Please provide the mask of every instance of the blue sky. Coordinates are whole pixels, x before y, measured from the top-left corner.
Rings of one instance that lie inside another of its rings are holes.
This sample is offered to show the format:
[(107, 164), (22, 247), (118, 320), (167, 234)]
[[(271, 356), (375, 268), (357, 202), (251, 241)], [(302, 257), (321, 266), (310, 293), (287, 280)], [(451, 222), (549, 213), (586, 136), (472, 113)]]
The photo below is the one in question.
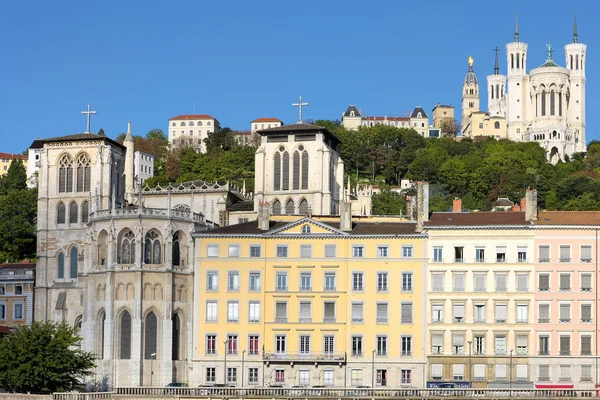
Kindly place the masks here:
[[(85, 132), (85, 117), (79, 113), (90, 104), (99, 113), (92, 117), (92, 132), (102, 128), (112, 137), (126, 130), (127, 121), (131, 119), (134, 133), (143, 134), (154, 128), (167, 129), (167, 118), (185, 113), (209, 113), (231, 129), (248, 130), (251, 120), (260, 117), (278, 117), (288, 124), (297, 121), (297, 109), (290, 106), (301, 94), (310, 104), (303, 117), (310, 119), (338, 119), (350, 103), (370, 115), (401, 115), (420, 104), (428, 113), (439, 102), (460, 108), (461, 85), (467, 70), (467, 58), (471, 53), (480, 83), (493, 71), (494, 46), (504, 47), (513, 37), (515, 11), (519, 11), (520, 38), (529, 44), (528, 68), (539, 66), (546, 60), (546, 42), (554, 45), (556, 62), (564, 66), (564, 45), (572, 41), (573, 13), (577, 7), (580, 42), (588, 44), (587, 85), (587, 140), (600, 139), (598, 113), (593, 112), (600, 107), (598, 69), (600, 32), (596, 25), (600, 1), (501, 1), (497, 2), (449, 1), (289, 1), (107, 1), (95, 2), (67, 1), (4, 1), (0, 7), (0, 136), (3, 140), (0, 151), (21, 152), (36, 138)], [(506, 72), (506, 59), (501, 57), (501, 72)]]

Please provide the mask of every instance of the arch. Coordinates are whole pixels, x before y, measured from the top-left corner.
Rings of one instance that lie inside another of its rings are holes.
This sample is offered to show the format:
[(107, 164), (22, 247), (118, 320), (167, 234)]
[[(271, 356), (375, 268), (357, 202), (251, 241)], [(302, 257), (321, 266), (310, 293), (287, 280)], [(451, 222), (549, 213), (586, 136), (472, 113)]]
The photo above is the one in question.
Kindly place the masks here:
[(309, 156), (307, 151), (303, 151), (302, 156), (302, 165), (301, 163), (302, 171), (302, 176), (301, 189), (303, 190), (307, 190), (308, 188), (309, 176)]
[(285, 209), (285, 214), (289, 215), (293, 215), (295, 210), (294, 200), (290, 199), (286, 202)]
[(546, 114), (546, 92), (544, 88), (541, 93), (541, 116), (545, 116)]
[(144, 285), (144, 291), (143, 298), (145, 301), (149, 301), (152, 300), (152, 287), (150, 283)]
[(183, 120), (180, 124), (180, 126), (186, 126), (186, 124)]
[(289, 190), (289, 167), (290, 169), (289, 160), (289, 153), (285, 150), (282, 155), (282, 181), (282, 190)]
[(550, 114), (551, 116), (555, 115), (555, 91), (552, 89), (550, 92)]
[(81, 222), (87, 224), (89, 221), (89, 203), (87, 200), (83, 202), (81, 208), (82, 209), (81, 214)]
[(183, 350), (182, 352), (183, 336), (182, 323), (179, 311), (175, 312), (172, 318), (172, 360), (182, 360)]
[(308, 201), (304, 198), (300, 201), (299, 206), (299, 214), (303, 215), (307, 215), (308, 213)]
[(135, 289), (132, 283), (127, 285), (126, 300), (134, 300), (135, 298)]
[(304, 234), (310, 234), (311, 232), (311, 226), (308, 224), (306, 224), (302, 226), (301, 231)]
[(119, 359), (131, 359), (131, 333), (132, 329), (131, 322), (131, 314), (126, 310), (121, 312), (119, 320)]
[(179, 232), (175, 232), (173, 235), (172, 246), (172, 265), (175, 266), (180, 266), (181, 264), (181, 254), (180, 241)]
[(61, 252), (59, 252), (57, 258), (57, 278), (60, 279), (64, 279), (65, 255)]
[[(157, 347), (158, 341), (158, 320), (156, 315), (154, 311), (150, 311), (146, 316), (144, 320), (144, 359), (157, 359), (158, 357)], [(152, 354), (156, 354), (153, 357)]]
[(579, 70), (579, 55), (577, 54), (575, 58), (575, 69), (578, 70)]
[(57, 206), (57, 224), (62, 224), (66, 223), (66, 207), (64, 203), (63, 202), (59, 202)]
[(293, 184), (292, 186), (293, 190), (298, 190), (300, 187), (300, 153), (296, 150), (293, 154)]
[(73, 192), (73, 160), (69, 154), (63, 154), (59, 159), (58, 166), (59, 164), (59, 193)]
[(77, 334), (80, 335), (82, 326), (82, 315), (78, 315), (80, 316), (77, 316), (74, 323), (74, 327)]
[(281, 188), (281, 154), (277, 151), (274, 155), (274, 190), (280, 190)]
[(74, 201), (70, 203), (69, 208), (69, 222), (70, 224), (74, 224), (78, 223), (78, 207), (77, 203)]
[(520, 55), (521, 54), (517, 53), (516, 58), (516, 68), (519, 69), (520, 67)]
[(98, 234), (97, 243), (97, 249), (98, 259), (97, 261), (98, 265), (107, 265), (108, 249), (108, 232), (104, 229)]
[(573, 55), (570, 55), (570, 68), (572, 71), (573, 67)]
[(121, 232), (121, 238), (119, 242), (119, 258), (118, 262), (124, 264), (135, 264), (135, 235), (129, 228)]
[(562, 93), (560, 92), (558, 92), (558, 110), (559, 108), (558, 115), (561, 116), (562, 116)]
[(194, 122), (192, 121), (190, 121), (188, 125), (189, 126), (194, 126)]
[(77, 278), (78, 270), (78, 248), (75, 246), (73, 246), (70, 251), (70, 271), (69, 276), (72, 280), (73, 279)]
[(84, 152), (78, 155), (76, 163), (77, 167), (77, 183), (76, 188), (77, 192), (90, 192), (91, 170), (91, 163), (89, 155)]
[(156, 229), (151, 229), (146, 235), (144, 245), (144, 264), (161, 264), (161, 239), (160, 235)]
[(490, 87), (491, 99), (494, 99), (494, 87), (492, 84)]
[(277, 199), (275, 199), (272, 204), (272, 211), (273, 215), (281, 215), (281, 204), (279, 200)]
[(496, 84), (496, 98), (498, 98), (499, 100), (500, 96), (499, 93), (500, 89), (500, 85), (498, 84)]
[(514, 54), (512, 54), (510, 55), (511, 61), (511, 69), (514, 69)]
[(104, 343), (105, 329), (104, 324), (105, 326), (106, 315), (103, 309), (98, 313), (98, 325), (97, 340), (98, 338), (97, 345), (97, 354), (99, 359), (104, 359)]
[(497, 120), (494, 124), (494, 129), (500, 129), (500, 122), (498, 121)]
[(153, 299), (157, 301), (162, 301), (163, 299), (163, 289), (161, 285), (160, 284), (156, 284), (154, 287), (153, 292)]

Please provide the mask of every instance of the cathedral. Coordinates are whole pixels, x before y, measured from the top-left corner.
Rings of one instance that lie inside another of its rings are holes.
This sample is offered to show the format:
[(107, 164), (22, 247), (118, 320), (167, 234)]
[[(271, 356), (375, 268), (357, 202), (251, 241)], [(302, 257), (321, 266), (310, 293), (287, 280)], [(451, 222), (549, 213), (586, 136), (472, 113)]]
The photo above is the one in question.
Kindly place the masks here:
[(551, 45), (547, 45), (547, 60), (539, 67), (527, 70), (527, 58), (528, 45), (520, 41), (517, 23), (513, 42), (506, 44), (507, 75), (500, 74), (497, 48), (494, 71), (492, 75), (487, 76), (486, 83), (488, 94), (488, 112), (480, 110), (480, 98), (479, 83), (473, 67), (473, 58), (469, 56), (469, 69), (463, 84), (462, 97), (462, 125), (464, 137), (491, 136), (499, 139), (504, 138), (516, 141), (537, 142), (547, 151), (548, 162), (556, 163), (560, 160), (564, 161), (574, 153), (586, 151), (585, 96), (586, 45), (579, 42), (575, 18), (574, 25), (573, 42), (565, 46), (565, 67), (558, 65), (553, 58), (553, 51)]

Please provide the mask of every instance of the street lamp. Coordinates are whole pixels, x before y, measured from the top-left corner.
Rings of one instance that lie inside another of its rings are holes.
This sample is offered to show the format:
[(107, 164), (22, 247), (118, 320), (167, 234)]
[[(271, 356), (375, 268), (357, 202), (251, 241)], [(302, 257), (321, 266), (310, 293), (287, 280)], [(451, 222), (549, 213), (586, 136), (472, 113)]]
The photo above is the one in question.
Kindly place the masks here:
[(154, 375), (153, 366), (153, 361), (156, 357), (156, 353), (152, 353), (150, 356), (151, 364), (151, 388), (153, 385), (153, 373)]
[[(510, 349), (510, 375), (509, 384), (509, 388), (512, 389), (513, 370), (513, 349)], [(512, 394), (512, 391), (511, 392)]]
[(227, 386), (227, 356), (229, 340), (225, 340), (224, 343), (225, 347), (224, 356), (224, 385)]
[(242, 353), (242, 363), (241, 380), (241, 386), (243, 389), (244, 385), (244, 359), (246, 351), (247, 350), (243, 350)]
[(470, 386), (473, 387), (472, 367), (472, 341), (470, 340), (468, 341), (469, 347), (469, 378)]
[(375, 354), (376, 350), (372, 350), (372, 386), (370, 387), (374, 388), (375, 386)]

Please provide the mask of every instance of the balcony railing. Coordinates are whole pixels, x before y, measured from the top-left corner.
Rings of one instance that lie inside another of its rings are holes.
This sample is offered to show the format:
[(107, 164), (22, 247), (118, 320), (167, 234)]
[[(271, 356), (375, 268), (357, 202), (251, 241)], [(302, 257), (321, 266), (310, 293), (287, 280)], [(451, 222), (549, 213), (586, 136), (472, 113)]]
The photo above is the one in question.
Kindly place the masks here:
[(345, 362), (345, 352), (312, 353), (290, 352), (283, 353), (271, 352), (264, 352), (264, 361), (304, 361), (313, 362), (322, 361)]
[(571, 318), (561, 318), (560, 320), (559, 318), (559, 323), (569, 323), (571, 322)]
[(119, 208), (102, 210), (98, 210), (90, 214), (90, 220), (96, 220), (114, 217), (120, 217), (129, 218), (135, 216), (159, 216), (191, 220), (197, 222), (204, 222), (204, 216), (200, 214), (187, 210), (183, 210), (171, 209), (169, 213), (169, 209), (157, 208), (148, 208), (129, 207), (125, 208)]
[(581, 292), (592, 292), (592, 288), (590, 287), (583, 287), (579, 290), (581, 290)]
[(543, 356), (547, 356), (551, 353), (548, 352), (550, 351), (546, 349), (547, 350), (540, 350), (538, 354), (538, 355)]
[(591, 263), (592, 259), (590, 258), (582, 258), (580, 259), (581, 263)]
[(548, 263), (550, 262), (550, 258), (540, 258), (538, 259), (539, 263)]
[(559, 258), (559, 262), (562, 263), (567, 263), (571, 262), (571, 258)]
[(457, 263), (464, 263), (464, 258), (454, 258), (454, 262)]

